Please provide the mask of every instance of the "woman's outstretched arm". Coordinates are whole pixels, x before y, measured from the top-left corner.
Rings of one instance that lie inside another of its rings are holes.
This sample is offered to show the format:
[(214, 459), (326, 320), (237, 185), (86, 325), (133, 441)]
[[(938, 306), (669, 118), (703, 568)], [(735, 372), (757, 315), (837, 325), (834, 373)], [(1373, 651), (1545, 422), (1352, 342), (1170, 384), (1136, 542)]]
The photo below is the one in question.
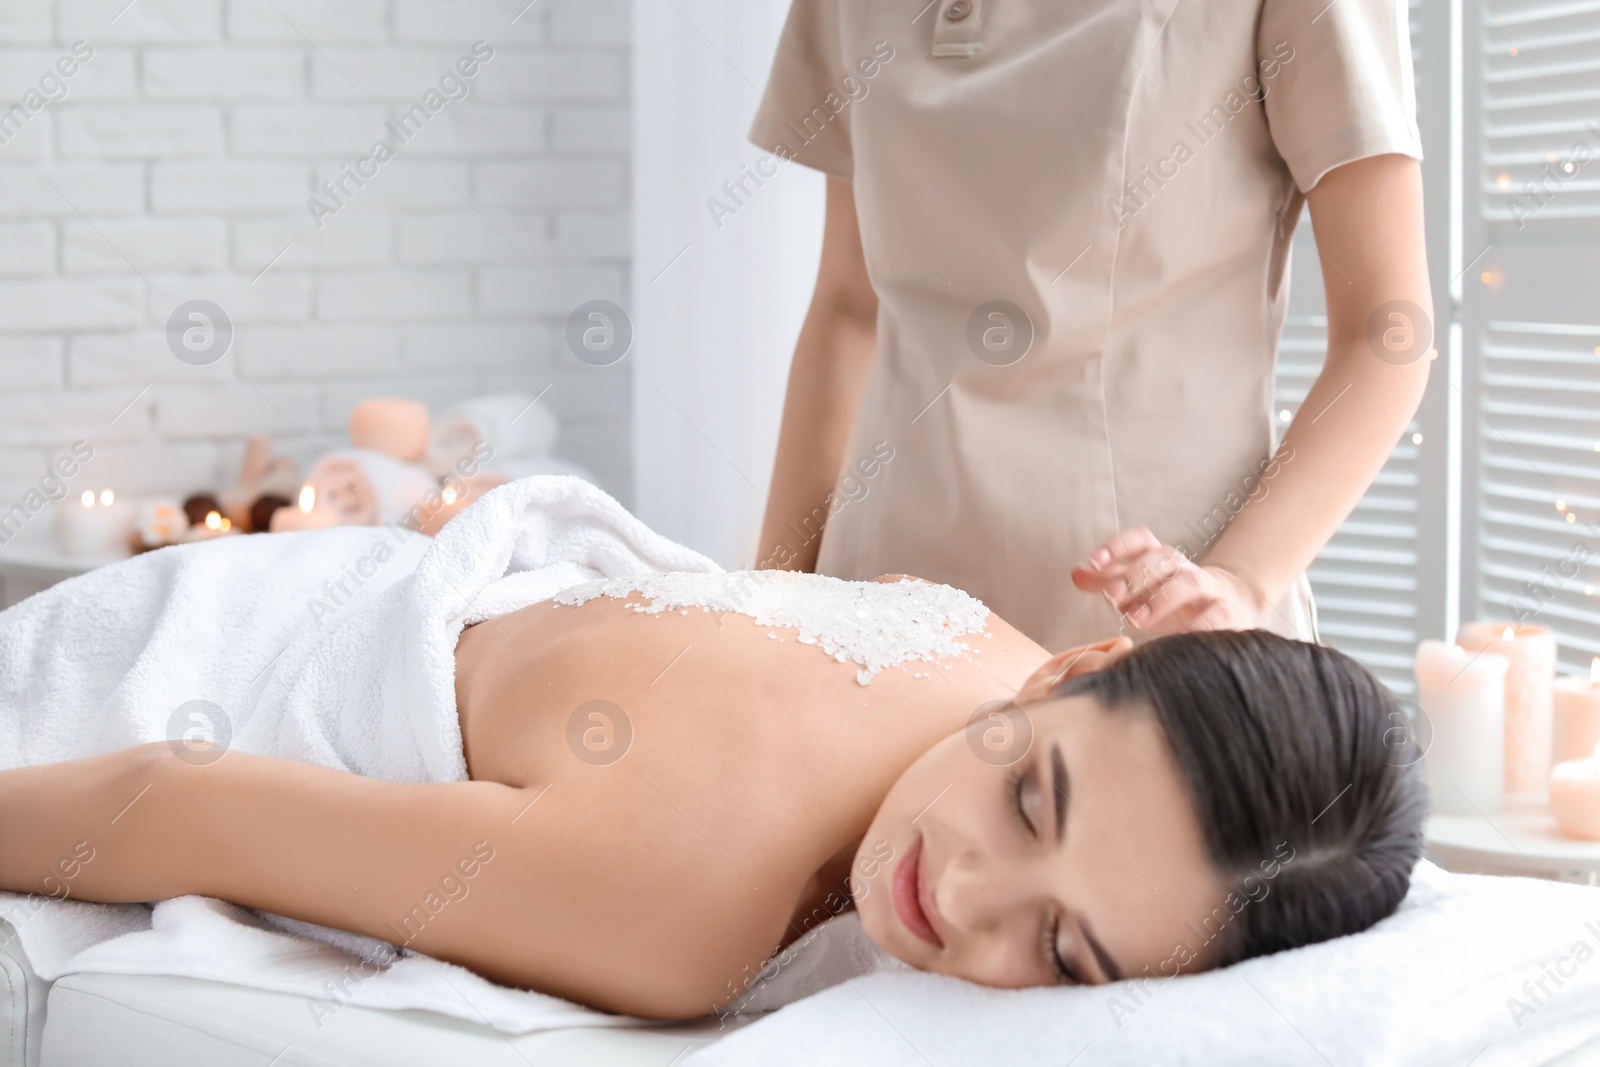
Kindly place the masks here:
[[(291, 761), (217, 749), (182, 749), (158, 743), (83, 759), (0, 772), (0, 888), (103, 902), (156, 901), (193, 892), (410, 945), (418, 951), (455, 958), (470, 954), (478, 964), (506, 975), (512, 964), (473, 935), (495, 895), (494, 864), (505, 864), (511, 817), (526, 799), (515, 789), (490, 783), (423, 785), (387, 782)], [(461, 899), (420, 917), (412, 909), (443, 882)], [(69, 871), (60, 861), (75, 854), (83, 858)]]
[[(283, 759), (230, 751), (207, 763), (203, 754), (158, 743), (87, 758), (0, 772), (0, 889), (101, 902), (144, 902), (195, 893), (376, 937), (470, 968), (503, 983), (546, 991), (617, 1011), (665, 1017), (689, 1017), (709, 1012), (729, 962), (712, 937), (685, 944), (670, 927), (654, 940), (637, 923), (661, 919), (627, 898), (629, 879), (608, 869), (619, 853), (577, 805), (493, 782), (398, 784)], [(700, 904), (709, 914), (678, 916), (692, 926), (725, 904), (711, 891)]]

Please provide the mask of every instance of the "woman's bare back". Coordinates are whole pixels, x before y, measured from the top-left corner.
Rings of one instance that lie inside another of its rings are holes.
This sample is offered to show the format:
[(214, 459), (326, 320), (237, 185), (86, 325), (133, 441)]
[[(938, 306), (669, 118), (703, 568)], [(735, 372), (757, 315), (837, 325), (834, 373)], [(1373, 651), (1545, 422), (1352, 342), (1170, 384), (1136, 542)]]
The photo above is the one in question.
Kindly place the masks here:
[(979, 704), (1011, 696), (1047, 653), (992, 615), (959, 639), (969, 650), (882, 669), (863, 686), (860, 663), (836, 660), (791, 627), (761, 624), (747, 614), (689, 607), (643, 612), (650, 600), (635, 593), (622, 600), (604, 596), (571, 606), (546, 601), (471, 627), (457, 647), (457, 700), (471, 778), (542, 791), (526, 819), (550, 818), (558, 810), (577, 823), (550, 840), (549, 863), (572, 874), (541, 898), (552, 919), (580, 932), (593, 951), (690, 962), (680, 979), (703, 989), (734, 989), (744, 968), (754, 969), (780, 945), (794, 938), (824, 899), (843, 897), (852, 856), (882, 798), (905, 768), (936, 741), (963, 727)]
[[(690, 610), (641, 614), (640, 599), (597, 598), (575, 606), (541, 603), (471, 626), (456, 648), (456, 695), (471, 781), (397, 782), (240, 750), (200, 759), (163, 742), (0, 772), (0, 888), (34, 892), (73, 843), (92, 839), (96, 858), (71, 883), (75, 900), (149, 901), (196, 894), (384, 939), (473, 969), (494, 980), (622, 1013), (669, 1018), (703, 1015), (722, 1006), (825, 898), (843, 899), (851, 862), (881, 802), (904, 770), (988, 700), (1011, 697), (1046, 653), (999, 620), (982, 613), (965, 649), (884, 669), (862, 686), (857, 663), (836, 661), (789, 626), (760, 625), (748, 615)], [(914, 629), (926, 620), (911, 611), (900, 622)]]

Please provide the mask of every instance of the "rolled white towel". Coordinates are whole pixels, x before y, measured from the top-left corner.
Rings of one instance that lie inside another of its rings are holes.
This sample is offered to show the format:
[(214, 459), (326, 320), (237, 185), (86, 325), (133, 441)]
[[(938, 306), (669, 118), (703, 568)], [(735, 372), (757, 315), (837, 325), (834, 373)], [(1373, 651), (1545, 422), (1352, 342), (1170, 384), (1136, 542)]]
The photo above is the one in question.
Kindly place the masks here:
[(429, 452), (429, 467), (440, 475), (462, 456), (471, 452), (477, 441), (486, 442), (493, 450), (492, 466), (508, 458), (543, 458), (552, 455), (559, 436), (559, 426), (553, 414), (527, 394), (512, 393), (483, 396), (463, 401), (443, 410), (436, 416)]
[(415, 507), (439, 487), (437, 479), (423, 466), (402, 461), (383, 453), (360, 447), (329, 451), (309, 472), (307, 481), (314, 486), (321, 506), (331, 507), (346, 525), (380, 525), (400, 522)]

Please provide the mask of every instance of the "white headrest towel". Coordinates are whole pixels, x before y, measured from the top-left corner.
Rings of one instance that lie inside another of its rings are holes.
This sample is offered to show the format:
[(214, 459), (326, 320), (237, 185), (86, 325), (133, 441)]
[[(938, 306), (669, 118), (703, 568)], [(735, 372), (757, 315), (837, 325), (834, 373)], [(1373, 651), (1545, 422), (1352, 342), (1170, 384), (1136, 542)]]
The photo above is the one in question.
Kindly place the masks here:
[(875, 1067), (1000, 1064), (1025, 1067), (1263, 1064), (1320, 1067), (1375, 1064), (1492, 1067), (1543, 1064), (1600, 1034), (1600, 889), (1531, 879), (1450, 874), (1424, 861), (1415, 871), (1410, 893), (1396, 914), (1363, 934), (1253, 960), (1215, 972), (1086, 988), (1001, 991), (922, 972), (883, 973), (854, 978), (745, 1027), (687, 1058), (690, 1067), (870, 1064)]

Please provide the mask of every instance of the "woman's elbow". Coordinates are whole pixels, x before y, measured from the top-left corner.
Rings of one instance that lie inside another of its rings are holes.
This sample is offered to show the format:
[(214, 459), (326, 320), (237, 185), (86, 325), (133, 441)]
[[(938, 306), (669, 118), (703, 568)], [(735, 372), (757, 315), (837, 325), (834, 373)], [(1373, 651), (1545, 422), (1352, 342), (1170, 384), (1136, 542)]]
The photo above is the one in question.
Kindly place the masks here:
[(871, 335), (875, 337), (879, 304), (875, 291), (868, 285), (864, 287), (841, 287), (819, 288), (813, 298), (810, 308), (810, 315), (813, 321), (831, 334)]

